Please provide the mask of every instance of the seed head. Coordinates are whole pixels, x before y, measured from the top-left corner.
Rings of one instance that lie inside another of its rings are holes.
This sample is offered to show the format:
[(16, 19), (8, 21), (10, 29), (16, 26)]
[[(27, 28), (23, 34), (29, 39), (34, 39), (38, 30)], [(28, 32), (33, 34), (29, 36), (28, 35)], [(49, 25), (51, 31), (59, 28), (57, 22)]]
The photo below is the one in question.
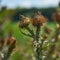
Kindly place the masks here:
[(19, 23), (19, 27), (24, 28), (22, 27), (27, 27), (30, 22), (30, 18), (26, 17), (25, 18), (22, 14), (21, 17), (20, 15), (21, 19)]
[(40, 14), (42, 13), (37, 12), (32, 21), (32, 24), (35, 26), (42, 26), (46, 21), (45, 17), (42, 15)]
[(60, 24), (60, 12), (57, 12), (52, 15), (53, 20), (59, 24)]

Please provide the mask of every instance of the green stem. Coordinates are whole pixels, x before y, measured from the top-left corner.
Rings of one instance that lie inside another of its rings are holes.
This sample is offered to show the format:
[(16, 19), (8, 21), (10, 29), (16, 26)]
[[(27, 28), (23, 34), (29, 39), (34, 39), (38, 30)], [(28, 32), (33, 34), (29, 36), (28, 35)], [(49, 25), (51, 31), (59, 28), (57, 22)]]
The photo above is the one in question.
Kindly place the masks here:
[[(36, 51), (36, 60), (42, 60), (41, 56), (40, 58), (41, 48), (37, 46)], [(39, 37), (40, 31), (40, 26), (37, 26), (36, 35), (36, 42), (39, 43), (38, 41), (39, 41)], [(40, 45), (41, 44), (39, 44), (39, 45)]]

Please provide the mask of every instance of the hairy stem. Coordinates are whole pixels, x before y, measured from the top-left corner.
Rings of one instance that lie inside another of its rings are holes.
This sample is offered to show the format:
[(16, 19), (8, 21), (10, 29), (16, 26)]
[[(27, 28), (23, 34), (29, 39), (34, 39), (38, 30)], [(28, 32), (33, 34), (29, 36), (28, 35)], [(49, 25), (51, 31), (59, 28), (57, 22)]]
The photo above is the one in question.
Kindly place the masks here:
[(32, 30), (28, 27), (26, 27), (26, 28), (33, 38), (35, 38), (35, 35), (33, 30)]
[(27, 34), (21, 30), (20, 31), (21, 33), (26, 36), (31, 37), (33, 36), (29, 34)]
[(39, 47), (38, 46), (40, 46), (39, 42), (39, 38), (40, 30), (40, 26), (37, 26), (36, 35), (36, 42), (38, 43), (37, 49), (36, 47), (36, 52), (37, 56), (36, 54), (36, 60), (42, 60), (41, 56), (40, 58), (41, 48)]

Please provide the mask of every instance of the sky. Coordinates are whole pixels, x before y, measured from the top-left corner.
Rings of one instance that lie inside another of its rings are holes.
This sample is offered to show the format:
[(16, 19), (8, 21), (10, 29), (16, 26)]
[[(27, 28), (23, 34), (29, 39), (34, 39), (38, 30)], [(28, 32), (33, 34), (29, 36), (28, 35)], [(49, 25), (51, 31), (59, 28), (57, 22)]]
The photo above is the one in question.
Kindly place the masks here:
[(58, 5), (59, 0), (1, 0), (1, 6), (7, 6), (9, 8), (13, 8), (20, 7), (24, 8), (22, 7), (26, 8), (37, 7), (38, 8), (51, 7), (57, 7)]

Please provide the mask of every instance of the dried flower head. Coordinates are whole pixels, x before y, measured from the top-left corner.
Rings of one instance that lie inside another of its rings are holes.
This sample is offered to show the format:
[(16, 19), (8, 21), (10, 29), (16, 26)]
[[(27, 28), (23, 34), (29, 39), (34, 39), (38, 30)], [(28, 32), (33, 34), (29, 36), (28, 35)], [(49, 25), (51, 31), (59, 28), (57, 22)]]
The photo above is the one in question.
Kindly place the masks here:
[(42, 16), (40, 12), (37, 12), (32, 21), (32, 24), (35, 26), (42, 26), (46, 21), (45, 17), (43, 15)]
[(14, 37), (10, 37), (9, 39), (8, 37), (7, 44), (8, 45), (15, 45), (16, 41)]
[(45, 40), (49, 37), (48, 36), (46, 33), (43, 38), (43, 40)]
[(26, 17), (25, 18), (22, 14), (20, 17), (21, 19), (19, 23), (19, 27), (23, 28), (24, 27), (28, 26), (28, 25), (30, 22), (30, 18)]
[(52, 30), (46, 27), (44, 27), (44, 29), (45, 33), (50, 34)]
[(53, 20), (58, 23), (60, 24), (60, 12), (56, 12), (58, 13), (54, 13), (52, 16)]

